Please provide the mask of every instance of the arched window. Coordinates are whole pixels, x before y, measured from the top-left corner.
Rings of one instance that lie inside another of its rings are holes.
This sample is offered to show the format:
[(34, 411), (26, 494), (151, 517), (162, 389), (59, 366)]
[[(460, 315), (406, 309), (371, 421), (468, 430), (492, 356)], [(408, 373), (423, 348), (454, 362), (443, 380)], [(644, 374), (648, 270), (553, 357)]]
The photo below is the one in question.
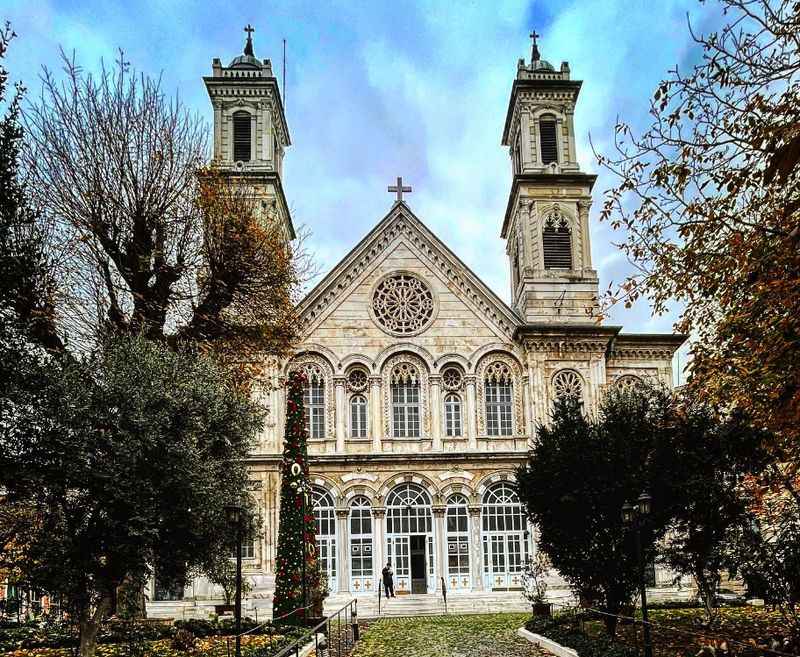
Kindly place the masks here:
[(352, 500), (350, 508), (351, 578), (351, 591), (359, 591), (372, 588), (373, 565), (373, 538), (371, 508), (369, 500), (364, 495), (358, 495)]
[(363, 438), (367, 437), (367, 398), (363, 395), (358, 394), (352, 396), (350, 402), (350, 423), (351, 437), (356, 438)]
[(325, 438), (325, 392), (324, 379), (321, 371), (315, 368), (306, 368), (306, 372), (308, 377), (308, 382), (304, 390), (304, 411), (308, 430), (310, 438), (317, 439)]
[(251, 160), (251, 141), (251, 117), (249, 113), (244, 111), (238, 111), (233, 113), (233, 160), (246, 162)]
[(557, 124), (554, 116), (548, 115), (544, 115), (539, 122), (540, 150), (542, 163), (545, 165), (558, 161), (557, 136)]
[(462, 425), (461, 398), (456, 394), (448, 394), (445, 398), (444, 406), (445, 410), (445, 435), (449, 437), (463, 436)]
[(482, 502), (482, 531), (485, 581), (488, 588), (502, 589), (517, 588), (521, 586), (520, 572), (527, 556), (526, 519), (516, 491), (509, 482), (502, 481), (490, 486), (485, 492)]
[(391, 383), (392, 423), (392, 435), (396, 438), (419, 438), (421, 434), (420, 429), (420, 391), (419, 376), (414, 366), (407, 363), (400, 363), (392, 370)]
[(313, 487), (312, 494), (316, 532), (317, 552), (322, 573), (327, 577), (329, 590), (336, 590), (336, 528), (335, 509), (333, 499), (330, 493), (323, 488)]
[(405, 483), (394, 488), (387, 497), (386, 505), (387, 511), (387, 533), (407, 533), (418, 534), (432, 531), (431, 501), (427, 492), (417, 484), (411, 483)]
[(510, 436), (513, 432), (512, 418), (513, 414), (513, 393), (512, 374), (508, 366), (504, 363), (498, 361), (491, 364), (486, 368), (484, 389), (485, 403), (486, 427), (488, 436)]
[(450, 589), (464, 589), (470, 587), (469, 539), (469, 526), (468, 501), (464, 495), (456, 493), (447, 500), (446, 517), (447, 541), (447, 572)]
[(572, 255), (571, 234), (568, 221), (564, 215), (556, 209), (548, 215), (545, 221), (542, 234), (544, 263), (545, 269), (572, 269)]

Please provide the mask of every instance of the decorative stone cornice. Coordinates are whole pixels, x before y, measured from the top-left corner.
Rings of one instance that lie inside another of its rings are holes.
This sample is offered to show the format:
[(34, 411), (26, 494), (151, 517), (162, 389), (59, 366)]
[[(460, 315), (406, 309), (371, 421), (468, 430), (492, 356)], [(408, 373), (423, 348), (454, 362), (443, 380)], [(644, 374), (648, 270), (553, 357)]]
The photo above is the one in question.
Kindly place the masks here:
[(561, 355), (566, 353), (593, 354), (604, 353), (608, 346), (608, 339), (565, 339), (561, 340), (552, 338), (545, 338), (541, 339), (526, 339), (523, 344), (527, 352), (548, 353)]

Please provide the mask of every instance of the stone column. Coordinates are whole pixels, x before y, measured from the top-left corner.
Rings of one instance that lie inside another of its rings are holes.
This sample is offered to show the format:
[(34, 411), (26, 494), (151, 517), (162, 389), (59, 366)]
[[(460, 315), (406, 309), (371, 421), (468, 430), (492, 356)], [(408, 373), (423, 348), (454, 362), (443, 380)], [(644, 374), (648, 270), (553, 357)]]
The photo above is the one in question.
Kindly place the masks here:
[(251, 160), (258, 160), (258, 111), (257, 109), (250, 114), (251, 132)]
[(521, 116), (521, 133), (520, 137), (521, 157), (521, 168), (523, 172), (528, 170), (532, 166), (533, 144), (531, 140), (530, 128), (531, 118), (529, 112), (523, 112)]
[(529, 378), (526, 374), (521, 380), (522, 381), (523, 403), (523, 421), (526, 422), (522, 432), (530, 439), (534, 432), (534, 426), (531, 413), (531, 388)]
[(335, 417), (336, 439), (336, 451), (341, 454), (345, 452), (346, 411), (345, 388), (346, 378), (341, 376), (334, 376), (335, 394)]
[(381, 376), (369, 376), (370, 390), (370, 397), (369, 404), (371, 419), (370, 425), (372, 433), (373, 452), (381, 452), (381, 442), (383, 430), (381, 400)]
[(442, 578), (446, 576), (446, 543), (447, 541), (445, 521), (446, 507), (437, 505), (432, 507), (432, 511), (434, 516), (434, 532), (435, 566), (434, 570), (436, 577), (435, 592), (441, 593), (441, 584)]
[(468, 505), (469, 520), (470, 540), (470, 568), (472, 581), (473, 591), (484, 591), (483, 568), (483, 549), (481, 541), (481, 505)]
[(214, 115), (214, 158), (218, 160), (223, 159), (222, 146), (222, 105), (221, 101), (217, 100), (213, 103)]
[(380, 586), (380, 578), (383, 565), (385, 561), (385, 517), (386, 511), (385, 507), (373, 507), (372, 511), (373, 523), (373, 585)]
[(580, 224), (580, 228), (582, 237), (582, 241), (580, 254), (581, 258), (581, 268), (591, 268), (591, 254), (589, 234), (589, 212), (591, 205), (591, 200), (582, 200), (577, 203), (578, 209), (578, 220)]
[(473, 374), (465, 377), (466, 391), (467, 391), (466, 408), (467, 421), (466, 425), (468, 434), (468, 449), (477, 450), (477, 417), (476, 394), (476, 378)]
[(350, 543), (348, 522), (349, 508), (336, 508), (337, 535), (337, 568), (338, 592), (348, 592), (350, 588), (349, 574), (350, 568), (350, 562), (349, 558), (350, 550)]
[(441, 375), (432, 375), (429, 377), (430, 385), (430, 401), (431, 423), (432, 451), (441, 451), (442, 447), (441, 392)]

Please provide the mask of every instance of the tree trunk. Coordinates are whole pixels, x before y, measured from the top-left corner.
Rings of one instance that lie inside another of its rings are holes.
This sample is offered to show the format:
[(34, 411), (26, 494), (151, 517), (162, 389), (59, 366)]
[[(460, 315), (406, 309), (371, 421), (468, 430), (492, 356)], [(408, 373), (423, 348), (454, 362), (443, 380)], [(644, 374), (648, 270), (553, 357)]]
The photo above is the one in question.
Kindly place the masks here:
[(80, 626), (80, 638), (79, 653), (81, 657), (94, 657), (97, 643), (97, 636), (102, 622), (111, 606), (111, 600), (110, 596), (105, 596), (101, 600), (91, 615), (88, 609), (81, 613)]

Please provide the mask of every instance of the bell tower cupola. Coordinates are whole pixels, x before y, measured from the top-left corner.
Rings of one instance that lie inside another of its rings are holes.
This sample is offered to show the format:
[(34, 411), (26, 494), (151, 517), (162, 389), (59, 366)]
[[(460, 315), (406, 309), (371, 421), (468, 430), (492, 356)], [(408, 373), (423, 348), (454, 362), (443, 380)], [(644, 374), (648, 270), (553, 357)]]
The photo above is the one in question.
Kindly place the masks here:
[(253, 36), (254, 29), (248, 24), (244, 29), (247, 35), (243, 53), (233, 59), (226, 68), (218, 57), (212, 60), (212, 75), (203, 78), (213, 109), (213, 151), (212, 166), (239, 183), (249, 185), (254, 191), (266, 216), (278, 220), (284, 225), (287, 239), (294, 239), (294, 229), (282, 185), (283, 156), (291, 142), (279, 86), (269, 59), (259, 60), (254, 53)]
[(528, 324), (592, 322), (592, 312), (597, 303), (598, 287), (597, 274), (592, 268), (589, 234), (589, 210), (591, 203), (591, 192), (596, 176), (582, 172), (577, 161), (575, 143), (574, 112), (582, 82), (571, 80), (568, 62), (562, 62), (558, 70), (541, 56), (537, 41), (539, 35), (533, 31), (530, 64), (520, 58), (511, 92), (502, 141), (509, 149), (512, 183), (501, 234), (505, 240), (511, 271), (511, 295), (513, 308)]

